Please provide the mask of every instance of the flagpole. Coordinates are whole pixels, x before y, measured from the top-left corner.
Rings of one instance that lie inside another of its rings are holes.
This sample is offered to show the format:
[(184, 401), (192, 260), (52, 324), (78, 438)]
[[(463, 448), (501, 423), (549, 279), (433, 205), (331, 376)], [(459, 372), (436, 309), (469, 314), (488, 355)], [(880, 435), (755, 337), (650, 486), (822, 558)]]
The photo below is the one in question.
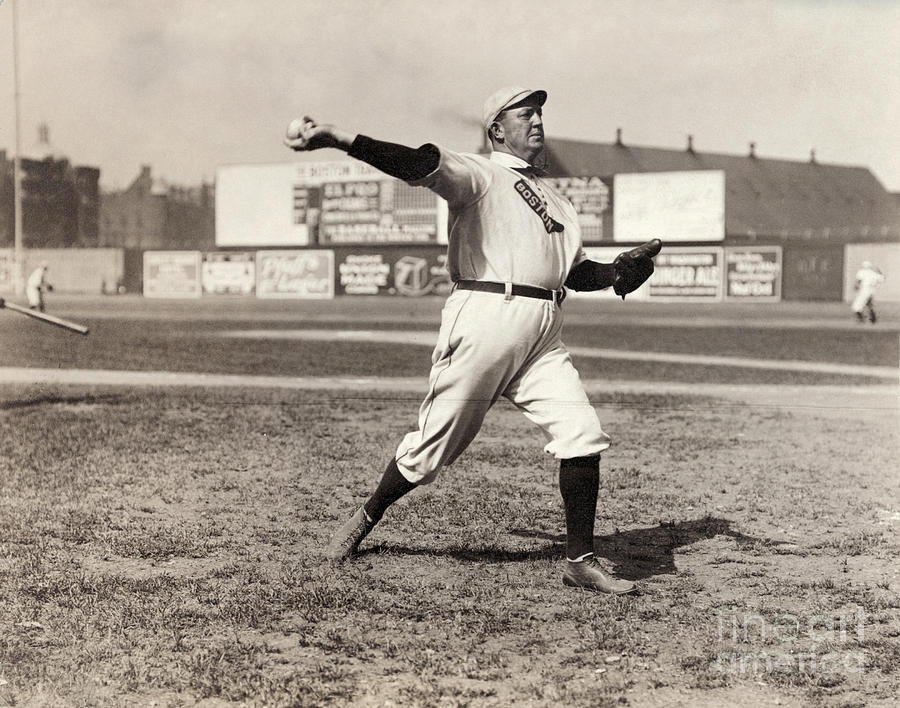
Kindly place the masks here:
[(22, 224), (21, 149), (20, 87), (18, 65), (18, 29), (17, 6), (16, 0), (10, 0), (12, 15), (14, 92), (15, 128), (14, 185), (14, 247), (13, 270), (13, 283), (15, 293), (20, 296), (24, 293), (24, 256)]

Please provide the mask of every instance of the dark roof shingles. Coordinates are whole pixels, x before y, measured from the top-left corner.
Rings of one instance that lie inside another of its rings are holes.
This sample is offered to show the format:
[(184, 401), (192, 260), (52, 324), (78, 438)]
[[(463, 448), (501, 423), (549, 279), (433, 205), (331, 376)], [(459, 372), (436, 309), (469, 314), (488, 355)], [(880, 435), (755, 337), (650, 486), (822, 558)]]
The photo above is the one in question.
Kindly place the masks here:
[(836, 237), (880, 236), (886, 227), (889, 234), (900, 237), (900, 205), (867, 168), (745, 156), (553, 139), (548, 141), (549, 173), (553, 175), (608, 177), (620, 173), (653, 172), (696, 170), (723, 170), (726, 177), (726, 232), (731, 235), (741, 235), (753, 232), (760, 235), (817, 236), (830, 232)]

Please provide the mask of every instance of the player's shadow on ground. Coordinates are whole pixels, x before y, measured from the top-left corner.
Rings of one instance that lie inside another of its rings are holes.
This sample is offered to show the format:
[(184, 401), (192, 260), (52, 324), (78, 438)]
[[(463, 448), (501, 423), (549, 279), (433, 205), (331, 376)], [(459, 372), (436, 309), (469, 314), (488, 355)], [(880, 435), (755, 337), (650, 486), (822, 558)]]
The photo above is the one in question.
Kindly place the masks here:
[[(663, 522), (653, 527), (632, 529), (595, 537), (595, 551), (597, 555), (608, 560), (612, 565), (611, 571), (618, 577), (634, 580), (675, 572), (675, 553), (677, 549), (719, 536), (732, 538), (742, 550), (778, 545), (782, 542), (750, 536), (734, 530), (729, 520), (709, 517), (701, 519), (667, 523)], [(438, 554), (469, 562), (517, 562), (563, 558), (565, 551), (565, 535), (527, 529), (514, 529), (509, 532), (519, 537), (545, 540), (552, 543), (537, 549), (524, 551), (514, 551), (501, 548), (469, 548), (459, 545), (439, 549), (415, 549), (387, 544), (380, 544), (367, 551), (422, 555)]]
[[(632, 529), (595, 537), (594, 542), (595, 554), (612, 562), (611, 572), (619, 577), (634, 580), (676, 572), (675, 553), (678, 549), (719, 536), (732, 538), (740, 550), (751, 550), (755, 548), (778, 545), (782, 542), (747, 535), (733, 529), (729, 520), (710, 517), (702, 519), (665, 523), (652, 527)], [(517, 529), (510, 532), (518, 536), (551, 540), (564, 551), (565, 537), (562, 533), (557, 535), (524, 529)], [(554, 546), (554, 553), (559, 553)]]

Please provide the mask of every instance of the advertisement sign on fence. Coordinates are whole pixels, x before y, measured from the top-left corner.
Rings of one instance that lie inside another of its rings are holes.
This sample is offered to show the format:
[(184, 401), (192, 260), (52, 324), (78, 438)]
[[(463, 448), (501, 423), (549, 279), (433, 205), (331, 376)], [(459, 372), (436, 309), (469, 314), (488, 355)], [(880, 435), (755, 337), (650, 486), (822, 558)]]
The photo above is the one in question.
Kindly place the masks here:
[(329, 250), (294, 250), (290, 251), (258, 251), (256, 256), (257, 274), (257, 298), (329, 299), (334, 297), (334, 252)]
[(164, 297), (181, 298), (201, 296), (201, 254), (197, 251), (146, 251), (143, 257), (143, 294), (147, 297)]
[(446, 266), (446, 250), (437, 248), (397, 249), (392, 248), (348, 249), (335, 250), (336, 270), (336, 290), (337, 294), (359, 295), (394, 294), (415, 297), (431, 294), (446, 295), (451, 285)]
[(337, 290), (338, 294), (357, 295), (376, 295), (386, 291), (389, 286), (391, 266), (383, 253), (349, 253), (338, 258), (337, 269)]
[(664, 245), (662, 251), (655, 259), (655, 272), (647, 283), (650, 298), (654, 299), (720, 301), (723, 295), (722, 248), (710, 248), (670, 247)]
[(202, 268), (202, 284), (204, 293), (213, 294), (237, 294), (248, 295), (253, 293), (255, 285), (255, 266), (253, 253), (217, 253), (204, 253)]
[(780, 301), (782, 272), (781, 267), (782, 257), (781, 246), (765, 247), (729, 248), (725, 251), (726, 298), (731, 299), (762, 301)]
[(844, 245), (839, 244), (804, 244), (785, 245), (783, 255), (783, 284), (782, 295), (785, 300), (822, 301), (838, 301), (842, 300), (843, 276), (845, 253)]
[(452, 285), (447, 267), (447, 258), (446, 253), (425, 252), (416, 254), (408, 252), (394, 262), (394, 289), (397, 294), (410, 297), (418, 297), (430, 294), (447, 295)]

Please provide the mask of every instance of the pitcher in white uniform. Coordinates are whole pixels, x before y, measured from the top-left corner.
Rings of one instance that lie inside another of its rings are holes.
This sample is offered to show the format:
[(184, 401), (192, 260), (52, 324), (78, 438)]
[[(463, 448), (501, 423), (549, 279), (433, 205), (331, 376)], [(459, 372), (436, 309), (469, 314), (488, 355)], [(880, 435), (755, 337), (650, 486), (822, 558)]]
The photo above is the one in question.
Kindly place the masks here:
[(560, 337), (565, 289), (598, 290), (613, 284), (614, 266), (586, 259), (576, 211), (533, 166), (544, 150), (543, 108), (547, 92), (511, 86), (494, 93), (483, 105), (483, 123), (494, 149), (489, 156), (460, 153), (428, 143), (416, 149), (372, 139), (304, 118), (289, 129), (285, 144), (296, 151), (335, 147), (401, 180), (430, 189), (449, 203), (448, 269), (454, 285), (444, 307), (427, 390), (419, 412), (418, 428), (403, 436), (374, 493), (337, 532), (325, 552), (332, 561), (350, 558), (390, 505), (417, 486), (429, 483), (463, 452), (478, 432), (488, 410), (503, 395), (543, 431), (546, 451), (560, 461), (559, 485), (565, 508), (567, 561), (563, 575), (564, 584), (614, 594), (632, 592), (634, 583), (609, 577), (593, 554), (593, 535), (598, 493), (600, 455), (610, 444)]

